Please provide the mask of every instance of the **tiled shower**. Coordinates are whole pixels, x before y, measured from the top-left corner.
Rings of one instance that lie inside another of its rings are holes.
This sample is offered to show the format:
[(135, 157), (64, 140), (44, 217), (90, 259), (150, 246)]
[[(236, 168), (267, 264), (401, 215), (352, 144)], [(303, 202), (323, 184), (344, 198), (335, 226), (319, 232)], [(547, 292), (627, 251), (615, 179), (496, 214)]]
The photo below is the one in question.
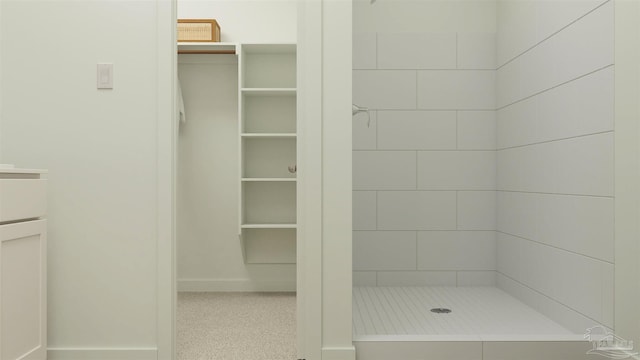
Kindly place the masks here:
[(355, 287), (496, 287), (577, 335), (597, 323), (613, 329), (614, 237), (614, 16), (612, 0), (540, 1), (382, 1), (354, 3), (353, 102), (372, 110), (353, 116), (353, 276)]

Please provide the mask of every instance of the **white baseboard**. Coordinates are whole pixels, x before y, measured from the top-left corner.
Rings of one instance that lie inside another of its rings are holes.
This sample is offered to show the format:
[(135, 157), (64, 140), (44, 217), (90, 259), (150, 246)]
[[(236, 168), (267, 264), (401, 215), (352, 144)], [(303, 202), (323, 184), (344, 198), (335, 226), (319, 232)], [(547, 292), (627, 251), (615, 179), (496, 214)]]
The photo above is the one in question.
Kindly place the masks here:
[(254, 281), (246, 279), (179, 279), (177, 282), (177, 288), (179, 292), (296, 292), (296, 281)]
[(71, 348), (49, 348), (47, 352), (47, 359), (50, 360), (157, 360), (158, 353), (157, 348)]
[(322, 357), (321, 355), (322, 360), (356, 360), (356, 355), (355, 346), (349, 347), (323, 347), (322, 350)]

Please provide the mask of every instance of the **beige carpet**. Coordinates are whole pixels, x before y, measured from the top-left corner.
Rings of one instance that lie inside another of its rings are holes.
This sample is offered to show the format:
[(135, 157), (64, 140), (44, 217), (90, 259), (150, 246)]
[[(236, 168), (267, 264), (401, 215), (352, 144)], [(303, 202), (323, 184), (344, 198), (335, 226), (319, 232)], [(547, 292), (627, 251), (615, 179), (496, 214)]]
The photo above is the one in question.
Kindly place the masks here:
[(186, 293), (178, 293), (177, 318), (177, 360), (296, 360), (296, 302), (295, 293)]

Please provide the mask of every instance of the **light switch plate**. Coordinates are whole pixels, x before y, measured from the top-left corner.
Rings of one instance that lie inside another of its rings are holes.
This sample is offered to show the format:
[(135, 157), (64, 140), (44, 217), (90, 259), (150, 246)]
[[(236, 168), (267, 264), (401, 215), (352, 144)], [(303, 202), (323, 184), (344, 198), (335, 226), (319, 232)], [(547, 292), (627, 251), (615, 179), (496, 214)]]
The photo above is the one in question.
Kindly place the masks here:
[(98, 63), (97, 66), (97, 89), (113, 89), (113, 63)]

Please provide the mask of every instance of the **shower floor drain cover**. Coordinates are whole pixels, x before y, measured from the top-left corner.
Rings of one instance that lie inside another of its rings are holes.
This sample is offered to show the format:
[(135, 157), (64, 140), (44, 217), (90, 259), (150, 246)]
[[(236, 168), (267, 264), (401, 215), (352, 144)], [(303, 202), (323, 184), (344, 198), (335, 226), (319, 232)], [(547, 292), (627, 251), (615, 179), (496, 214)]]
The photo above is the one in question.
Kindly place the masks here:
[(451, 313), (452, 311), (452, 310), (445, 308), (434, 308), (430, 310), (431, 312), (441, 314), (447, 313)]

